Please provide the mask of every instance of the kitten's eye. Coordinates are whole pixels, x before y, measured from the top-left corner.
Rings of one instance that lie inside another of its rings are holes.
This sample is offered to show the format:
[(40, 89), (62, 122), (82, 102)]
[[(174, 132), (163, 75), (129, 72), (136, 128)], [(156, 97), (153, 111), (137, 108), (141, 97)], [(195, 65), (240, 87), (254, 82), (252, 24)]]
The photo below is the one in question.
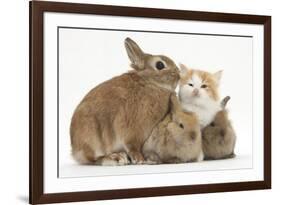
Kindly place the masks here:
[(201, 85), (201, 88), (205, 88), (209, 87), (205, 84)]
[(192, 83), (188, 83), (189, 86), (193, 87), (193, 84)]
[(160, 70), (164, 69), (165, 67), (164, 63), (160, 61), (157, 61), (155, 66), (156, 66), (157, 69)]
[(184, 129), (184, 125), (181, 123), (178, 125), (183, 129)]

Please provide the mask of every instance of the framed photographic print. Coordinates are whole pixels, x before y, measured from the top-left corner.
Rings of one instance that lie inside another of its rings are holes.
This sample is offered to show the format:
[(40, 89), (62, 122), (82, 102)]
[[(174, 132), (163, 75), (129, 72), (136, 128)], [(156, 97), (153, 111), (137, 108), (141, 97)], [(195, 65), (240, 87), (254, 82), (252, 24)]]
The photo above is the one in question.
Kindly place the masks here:
[(158, 196), (263, 189), (271, 189), (271, 16), (266, 16), (142, 8), (67, 3), (30, 1), (30, 204)]

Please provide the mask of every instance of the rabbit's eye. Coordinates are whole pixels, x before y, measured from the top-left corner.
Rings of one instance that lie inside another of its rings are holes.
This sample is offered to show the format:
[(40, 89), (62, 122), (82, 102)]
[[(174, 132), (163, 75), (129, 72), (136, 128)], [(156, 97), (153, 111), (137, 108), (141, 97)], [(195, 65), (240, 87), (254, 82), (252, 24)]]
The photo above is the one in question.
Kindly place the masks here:
[(193, 84), (192, 83), (188, 83), (189, 86), (193, 87)]
[(181, 123), (179, 124), (180, 128), (184, 129), (184, 125)]
[(159, 70), (161, 70), (165, 68), (165, 66), (163, 62), (159, 61), (157, 61), (156, 64), (156, 68)]
[(207, 88), (207, 86), (208, 85), (205, 84), (201, 85), (201, 88)]
[(209, 125), (213, 127), (215, 126), (215, 123), (213, 122)]

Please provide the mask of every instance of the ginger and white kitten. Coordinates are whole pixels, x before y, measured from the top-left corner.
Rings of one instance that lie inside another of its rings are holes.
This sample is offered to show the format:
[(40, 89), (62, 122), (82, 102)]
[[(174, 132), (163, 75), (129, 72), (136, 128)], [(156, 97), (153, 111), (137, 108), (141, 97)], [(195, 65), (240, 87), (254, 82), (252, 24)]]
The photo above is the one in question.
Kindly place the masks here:
[(181, 77), (179, 85), (179, 97), (182, 106), (185, 111), (193, 112), (197, 114), (199, 121), (201, 130), (212, 122), (217, 112), (221, 110), (218, 90), (220, 79), (223, 71), (219, 71), (213, 74), (205, 71), (190, 69), (185, 66), (186, 65), (180, 64), (181, 72)]

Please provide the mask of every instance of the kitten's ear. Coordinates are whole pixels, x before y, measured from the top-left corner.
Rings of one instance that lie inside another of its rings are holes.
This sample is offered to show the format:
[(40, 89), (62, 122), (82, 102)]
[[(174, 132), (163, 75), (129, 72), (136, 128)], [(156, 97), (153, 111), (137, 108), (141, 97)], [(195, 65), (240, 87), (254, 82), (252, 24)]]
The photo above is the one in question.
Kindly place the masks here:
[(219, 85), (222, 75), (223, 71), (223, 70), (221, 70), (213, 74), (214, 78)]
[(187, 75), (189, 68), (188, 70), (187, 66), (183, 65), (185, 64), (179, 63), (180, 71), (180, 75), (181, 77), (186, 76), (186, 73)]

